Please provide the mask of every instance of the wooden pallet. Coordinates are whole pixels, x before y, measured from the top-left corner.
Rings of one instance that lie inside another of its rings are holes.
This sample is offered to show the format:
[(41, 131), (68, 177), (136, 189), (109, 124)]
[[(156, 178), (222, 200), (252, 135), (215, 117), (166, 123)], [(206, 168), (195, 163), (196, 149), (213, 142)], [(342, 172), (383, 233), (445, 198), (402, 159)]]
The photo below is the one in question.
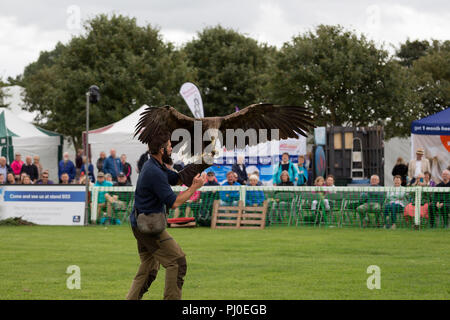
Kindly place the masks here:
[(213, 204), (213, 214), (211, 224), (211, 228), (216, 229), (265, 229), (268, 201), (263, 201), (263, 206), (257, 207), (251, 206), (247, 207), (243, 206), (243, 202), (239, 200), (238, 206), (220, 206), (220, 200), (215, 200)]

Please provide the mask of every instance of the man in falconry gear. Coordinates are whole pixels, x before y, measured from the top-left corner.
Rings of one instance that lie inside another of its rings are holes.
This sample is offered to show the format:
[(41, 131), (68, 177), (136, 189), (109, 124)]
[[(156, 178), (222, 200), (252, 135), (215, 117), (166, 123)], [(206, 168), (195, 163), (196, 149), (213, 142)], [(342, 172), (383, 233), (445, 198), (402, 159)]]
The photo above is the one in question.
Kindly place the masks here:
[(166, 275), (164, 299), (171, 300), (180, 300), (182, 295), (182, 287), (187, 268), (185, 254), (177, 243), (165, 229), (158, 234), (147, 234), (138, 228), (138, 215), (166, 215), (166, 208), (175, 209), (188, 200), (197, 190), (203, 186), (204, 180), (199, 174), (192, 178), (190, 188), (177, 196), (172, 190), (171, 185), (178, 184), (179, 180), (177, 173), (168, 169), (164, 164), (171, 155), (172, 149), (169, 135), (163, 132), (154, 136), (148, 144), (151, 157), (145, 163), (139, 175), (135, 192), (135, 201), (133, 212), (130, 216), (132, 231), (137, 241), (138, 251), (141, 263), (126, 298), (130, 300), (141, 299), (144, 293), (148, 291), (151, 284), (156, 278), (160, 263), (166, 270)]
[[(254, 104), (227, 116), (221, 117), (208, 117), (196, 119), (183, 115), (171, 106), (157, 107), (148, 107), (142, 114), (136, 128), (135, 133), (140, 141), (148, 145), (151, 156), (144, 164), (137, 181), (135, 195), (135, 204), (130, 219), (133, 233), (136, 239), (141, 262), (126, 299), (141, 299), (156, 277), (160, 263), (166, 270), (166, 275), (164, 299), (181, 299), (182, 287), (187, 268), (186, 258), (184, 253), (174, 239), (165, 230), (158, 234), (152, 235), (141, 232), (138, 226), (138, 221), (144, 220), (139, 215), (151, 215), (166, 212), (166, 208), (175, 209), (189, 199), (197, 190), (203, 186), (204, 180), (200, 175), (205, 169), (211, 166), (212, 162), (205, 163), (204, 145), (202, 140), (202, 151), (195, 150), (194, 155), (202, 157), (200, 163), (191, 163), (178, 173), (167, 169), (164, 164), (171, 155), (173, 147), (181, 142), (171, 141), (172, 133), (178, 129), (185, 129), (195, 138), (194, 129), (196, 121), (200, 121), (202, 129), (202, 139), (205, 132), (210, 129), (225, 136), (226, 129), (243, 130), (254, 129), (259, 133), (263, 129), (279, 129), (278, 139), (297, 138), (299, 134), (306, 136), (307, 127), (314, 127), (311, 114), (305, 108), (296, 106), (285, 106), (269, 104)], [(189, 188), (177, 196), (172, 190), (170, 185), (185, 184)], [(218, 137), (214, 135), (211, 140), (214, 146), (209, 157), (216, 155), (215, 146)], [(255, 145), (257, 141), (251, 140), (245, 143), (250, 146)]]

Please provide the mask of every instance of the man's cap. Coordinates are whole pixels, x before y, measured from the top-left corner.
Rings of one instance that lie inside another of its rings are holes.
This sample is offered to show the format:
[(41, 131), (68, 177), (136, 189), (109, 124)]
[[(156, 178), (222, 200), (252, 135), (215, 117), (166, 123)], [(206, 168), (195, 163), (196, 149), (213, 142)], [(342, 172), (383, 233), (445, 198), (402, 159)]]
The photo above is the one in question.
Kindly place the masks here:
[(126, 175), (122, 172), (121, 172), (117, 175), (120, 177), (124, 177)]
[(105, 176), (103, 172), (100, 171), (97, 176), (98, 177), (104, 177)]
[(416, 152), (416, 154), (424, 155), (424, 149), (422, 148), (418, 148)]
[(206, 174), (209, 176), (213, 176), (216, 174), (212, 171), (210, 171)]

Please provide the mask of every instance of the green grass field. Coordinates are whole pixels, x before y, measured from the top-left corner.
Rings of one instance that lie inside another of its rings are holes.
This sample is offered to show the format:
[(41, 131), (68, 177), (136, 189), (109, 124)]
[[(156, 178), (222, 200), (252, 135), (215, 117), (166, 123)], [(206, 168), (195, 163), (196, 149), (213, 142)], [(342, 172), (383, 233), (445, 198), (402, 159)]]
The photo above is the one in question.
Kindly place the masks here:
[[(337, 228), (307, 228), (271, 227), (264, 230), (212, 230), (208, 228), (182, 229), (168, 229), (187, 254), (188, 270), (183, 289), (183, 299), (244, 299), (428, 299), (450, 299), (450, 233), (446, 230), (427, 230), (423, 231)], [(129, 226), (91, 227), (12, 226), (0, 228), (0, 299), (124, 299), (138, 266), (139, 261), (135, 242)], [(68, 265), (78, 265), (81, 270), (81, 290), (69, 290), (66, 286)], [(369, 276), (366, 271), (369, 265), (378, 265), (381, 270), (381, 290), (368, 290), (366, 283)], [(162, 299), (164, 284), (164, 268), (160, 273), (144, 299)]]

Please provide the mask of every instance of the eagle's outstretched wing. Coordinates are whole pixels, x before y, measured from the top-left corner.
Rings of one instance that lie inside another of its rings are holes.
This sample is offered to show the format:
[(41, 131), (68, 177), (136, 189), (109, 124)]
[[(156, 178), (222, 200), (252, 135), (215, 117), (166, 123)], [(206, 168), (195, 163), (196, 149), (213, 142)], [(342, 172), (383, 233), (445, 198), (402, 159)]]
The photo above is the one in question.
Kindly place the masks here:
[[(154, 136), (158, 135), (163, 132), (171, 134), (177, 129), (184, 129), (188, 130), (192, 138), (194, 138), (194, 124), (197, 119), (202, 122), (202, 136), (205, 131), (209, 129), (219, 129), (223, 136), (226, 137), (226, 129), (241, 129), (245, 132), (249, 129), (255, 129), (259, 136), (259, 129), (279, 129), (279, 139), (297, 138), (299, 133), (305, 137), (309, 127), (314, 127), (312, 115), (304, 107), (294, 106), (288, 106), (269, 104), (255, 104), (247, 107), (238, 112), (222, 117), (213, 117), (198, 119), (186, 116), (170, 106), (158, 107), (148, 107), (141, 115), (141, 117), (135, 129), (135, 134), (142, 143), (148, 144)], [(178, 174), (181, 180), (185, 185), (190, 186), (195, 175), (202, 172), (211, 165), (203, 163), (201, 164), (189, 164)], [(172, 141), (172, 147), (179, 143), (176, 141)], [(193, 146), (191, 142), (191, 155)]]
[(263, 104), (253, 104), (239, 111), (223, 117), (219, 129), (225, 137), (226, 129), (241, 129), (245, 131), (248, 129), (255, 129), (258, 133), (258, 129), (279, 129), (279, 139), (297, 138), (299, 134), (306, 136), (306, 132), (311, 128), (315, 127), (313, 120), (313, 114), (309, 112), (304, 107), (296, 106), (277, 105), (265, 103)]
[(195, 119), (185, 115), (179, 112), (174, 108), (170, 106), (166, 106), (162, 107), (148, 107), (141, 113), (139, 121), (135, 128), (135, 132), (134, 137), (138, 136), (138, 140), (143, 143), (148, 144), (154, 136), (162, 132), (167, 132), (171, 135), (174, 130), (179, 129), (186, 129), (193, 135)]
[[(148, 107), (141, 115), (141, 117), (135, 129), (135, 134), (142, 143), (148, 144), (152, 138), (162, 132), (166, 132), (172, 135), (173, 131), (177, 129), (184, 129), (188, 130), (192, 139), (194, 138), (194, 125), (195, 121), (202, 121), (202, 138), (205, 131), (209, 129), (219, 129), (225, 138), (227, 129), (241, 129), (245, 132), (249, 129), (255, 129), (259, 140), (259, 129), (265, 129), (269, 130), (267, 137), (269, 140), (274, 138), (269, 135), (271, 129), (279, 129), (279, 139), (297, 138), (299, 134), (305, 136), (309, 128), (316, 127), (313, 123), (313, 116), (306, 108), (298, 106), (293, 106), (277, 105), (265, 103), (266, 104), (253, 104), (239, 111), (223, 117), (208, 117), (200, 119), (195, 119), (179, 112), (174, 108), (170, 106), (158, 107)], [(172, 147), (176, 146), (179, 141), (172, 141)], [(191, 145), (191, 152), (194, 147)]]

